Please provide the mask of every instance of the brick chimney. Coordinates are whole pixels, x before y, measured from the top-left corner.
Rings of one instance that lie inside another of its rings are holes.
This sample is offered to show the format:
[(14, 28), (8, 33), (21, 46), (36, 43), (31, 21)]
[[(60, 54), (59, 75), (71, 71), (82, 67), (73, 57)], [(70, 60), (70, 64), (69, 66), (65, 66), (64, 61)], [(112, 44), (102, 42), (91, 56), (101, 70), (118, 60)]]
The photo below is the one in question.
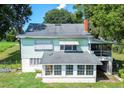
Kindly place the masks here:
[(88, 32), (88, 20), (86, 19), (84, 19), (84, 32)]

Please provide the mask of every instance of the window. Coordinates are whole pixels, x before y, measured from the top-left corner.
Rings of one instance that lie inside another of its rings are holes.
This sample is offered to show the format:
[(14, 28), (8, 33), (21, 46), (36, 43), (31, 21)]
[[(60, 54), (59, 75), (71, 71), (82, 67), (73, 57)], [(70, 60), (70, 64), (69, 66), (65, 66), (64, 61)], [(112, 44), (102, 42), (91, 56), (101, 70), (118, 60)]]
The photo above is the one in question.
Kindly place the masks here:
[(93, 75), (93, 65), (86, 65), (86, 75)]
[(73, 75), (73, 65), (66, 65), (66, 75)]
[(61, 75), (61, 65), (54, 65), (54, 75)]
[(77, 75), (84, 75), (85, 73), (84, 74), (85, 70), (85, 66), (83, 65), (78, 65), (77, 68)]
[(53, 48), (52, 41), (48, 40), (36, 40), (35, 43), (35, 49), (36, 51), (45, 50), (52, 50)]
[(72, 46), (70, 45), (65, 45), (65, 50), (72, 50)]
[(30, 65), (38, 65), (42, 63), (42, 58), (30, 58)]
[(64, 45), (60, 45), (60, 50), (64, 50)]
[(52, 75), (53, 71), (53, 66), (51, 65), (46, 65), (45, 68), (45, 75)]
[(73, 50), (77, 50), (77, 46), (75, 45), (73, 45)]
[(77, 45), (60, 45), (60, 50), (65, 50), (66, 51), (73, 50), (77, 50)]

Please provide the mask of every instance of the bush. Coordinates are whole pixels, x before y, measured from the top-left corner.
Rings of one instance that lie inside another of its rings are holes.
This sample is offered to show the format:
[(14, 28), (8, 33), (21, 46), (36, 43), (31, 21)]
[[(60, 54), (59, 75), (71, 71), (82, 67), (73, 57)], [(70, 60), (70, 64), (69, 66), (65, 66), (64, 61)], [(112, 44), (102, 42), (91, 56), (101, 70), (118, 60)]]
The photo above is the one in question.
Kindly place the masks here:
[(113, 52), (117, 53), (121, 53), (119, 54), (123, 53), (124, 46), (122, 45), (114, 45), (112, 49), (113, 49)]
[(119, 76), (124, 79), (124, 69), (120, 69), (119, 72)]
[(118, 52), (118, 46), (116, 45), (117, 46), (113, 46), (113, 52)]
[(36, 69), (38, 70), (35, 70), (36, 73), (42, 73), (42, 70)]

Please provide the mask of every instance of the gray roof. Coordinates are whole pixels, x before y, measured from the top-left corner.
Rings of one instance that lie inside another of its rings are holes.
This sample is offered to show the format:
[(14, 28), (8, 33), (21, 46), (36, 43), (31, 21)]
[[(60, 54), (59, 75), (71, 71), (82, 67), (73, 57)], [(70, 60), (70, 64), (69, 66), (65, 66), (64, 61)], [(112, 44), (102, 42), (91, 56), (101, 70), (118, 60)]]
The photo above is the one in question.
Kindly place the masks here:
[(88, 52), (65, 52), (61, 51), (57, 52), (53, 51), (48, 51), (44, 53), (43, 57), (42, 64), (67, 64), (65, 65), (69, 64), (67, 65), (72, 64), (81, 65), (79, 64), (84, 65), (102, 65), (102, 64), (99, 59), (98, 57), (93, 54), (89, 54)]
[(90, 42), (92, 44), (113, 44), (113, 42), (100, 39), (91, 39)]
[(30, 24), (28, 27), (27, 31), (23, 34), (16, 36), (19, 38), (27, 38), (25, 37), (30, 38), (81, 38), (88, 37), (92, 37), (90, 33), (86, 32), (84, 32), (83, 24), (57, 24), (59, 25), (55, 24)]

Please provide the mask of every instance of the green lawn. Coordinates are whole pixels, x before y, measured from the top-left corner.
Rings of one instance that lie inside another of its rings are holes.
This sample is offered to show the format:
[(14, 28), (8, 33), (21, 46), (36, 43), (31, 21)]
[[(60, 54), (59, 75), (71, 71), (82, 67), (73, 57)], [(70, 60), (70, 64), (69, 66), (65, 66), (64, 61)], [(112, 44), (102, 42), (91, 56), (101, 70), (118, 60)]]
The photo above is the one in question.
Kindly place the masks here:
[(20, 52), (19, 48), (20, 50), (19, 45), (17, 42), (5, 42), (7, 43), (3, 42), (0, 42), (1, 45), (0, 46), (5, 46), (6, 44), (6, 47), (8, 43), (8, 47), (10, 45), (14, 45), (10, 47), (5, 50), (6, 51), (0, 52), (0, 68), (9, 67), (10, 69), (10, 67), (12, 68), (16, 68), (20, 67)]
[(3, 41), (5, 42), (0, 42), (0, 52), (3, 52), (9, 48), (14, 46), (14, 45), (18, 43), (12, 42), (7, 42)]
[(38, 79), (35, 79), (35, 75), (37, 74), (33, 73), (25, 73), (19, 74), (19, 72), (15, 72), (17, 73), (0, 73), (0, 87), (3, 88), (3, 87), (10, 88), (84, 88), (88, 87), (89, 89), (89, 87), (94, 88), (113, 88), (120, 87), (118, 88), (124, 87), (124, 82), (116, 83), (105, 83), (101, 82), (93, 83), (54, 83), (46, 84), (48, 83), (43, 83), (42, 80)]

